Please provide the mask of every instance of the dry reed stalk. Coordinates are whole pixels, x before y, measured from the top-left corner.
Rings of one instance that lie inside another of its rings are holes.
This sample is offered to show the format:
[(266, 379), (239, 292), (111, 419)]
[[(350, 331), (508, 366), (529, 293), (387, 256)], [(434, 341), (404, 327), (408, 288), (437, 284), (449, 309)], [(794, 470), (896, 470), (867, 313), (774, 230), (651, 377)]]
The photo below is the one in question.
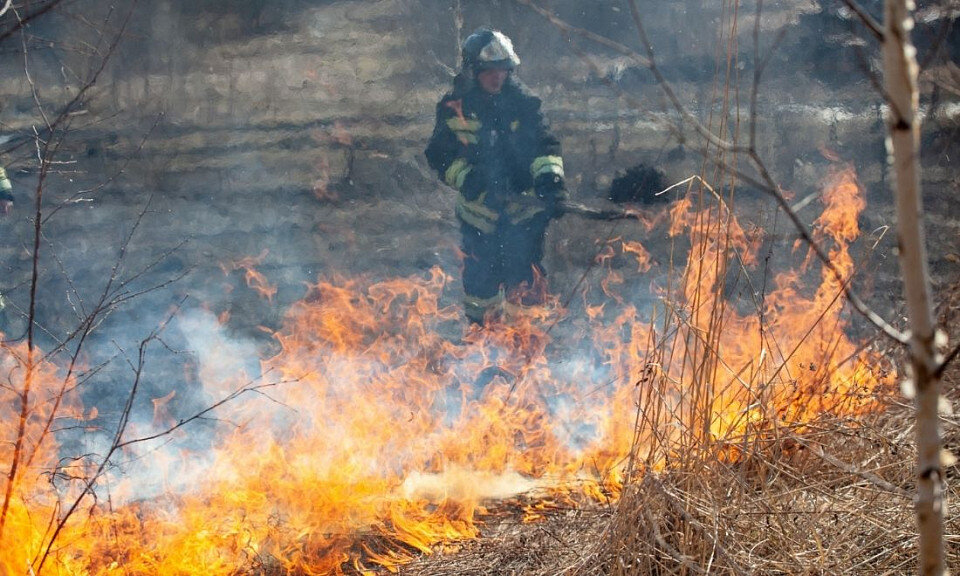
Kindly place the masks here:
[[(642, 481), (626, 490), (592, 573), (620, 576), (647, 574), (687, 574), (708, 571), (715, 574), (830, 574), (901, 573), (915, 566), (913, 551), (916, 545), (909, 496), (904, 493), (911, 483), (912, 471), (908, 457), (915, 448), (905, 439), (894, 441), (911, 415), (902, 406), (891, 405), (890, 411), (854, 426), (843, 420), (831, 419), (816, 423), (815, 441), (819, 450), (769, 439), (745, 459), (735, 463), (705, 462), (694, 471), (679, 469)], [(869, 477), (836, 459), (824, 460), (823, 452), (869, 467)]]
[[(661, 373), (641, 402), (643, 436), (647, 441), (646, 452), (635, 457), (648, 464), (660, 457), (668, 464), (657, 476), (650, 473), (625, 489), (617, 514), (595, 556), (597, 563), (579, 573), (636, 576), (643, 574), (862, 573), (886, 566), (895, 571), (912, 564), (908, 489), (910, 477), (904, 454), (912, 449), (903, 436), (903, 410), (897, 418), (880, 411), (876, 415), (840, 417), (826, 413), (813, 422), (796, 425), (783, 421), (769, 391), (791, 377), (780, 366), (771, 373), (749, 364), (734, 367), (724, 359), (720, 338), (728, 305), (720, 294), (698, 294), (691, 303), (675, 296), (667, 306), (673, 324), (662, 329), (678, 336), (660, 340), (650, 354), (657, 364), (680, 366), (679, 377)], [(755, 423), (736, 422), (739, 433), (716, 437), (709, 433), (716, 416), (714, 402), (735, 385), (746, 391), (765, 420)], [(830, 373), (818, 367), (812, 385), (792, 393), (798, 405), (818, 406), (815, 391), (828, 386)], [(721, 227), (707, 209), (696, 224), (729, 246), (729, 227)], [(836, 337), (824, 342), (824, 359), (845, 362), (850, 358), (836, 358)], [(681, 379), (688, 402), (671, 401), (671, 391)], [(688, 272), (677, 293), (695, 281)], [(726, 263), (712, 263), (721, 278)], [(695, 323), (698, 310), (709, 321)], [(804, 338), (816, 337), (811, 326)], [(900, 406), (883, 397), (896, 410)], [(690, 259), (706, 256), (695, 252)]]

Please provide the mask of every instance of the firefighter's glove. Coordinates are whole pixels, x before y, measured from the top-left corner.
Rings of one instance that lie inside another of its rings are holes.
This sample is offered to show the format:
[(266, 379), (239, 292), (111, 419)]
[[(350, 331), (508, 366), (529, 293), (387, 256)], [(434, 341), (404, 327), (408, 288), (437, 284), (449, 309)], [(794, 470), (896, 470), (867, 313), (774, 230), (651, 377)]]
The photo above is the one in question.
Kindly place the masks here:
[(486, 181), (483, 172), (474, 166), (466, 176), (460, 189), (460, 192), (467, 201), (473, 201), (477, 199), (483, 191)]
[(550, 196), (558, 196), (564, 188), (564, 181), (562, 176), (552, 173), (538, 175), (534, 183), (534, 188), (539, 199), (544, 199)]
[(534, 187), (537, 198), (543, 202), (547, 216), (552, 218), (559, 214), (559, 204), (564, 187), (564, 181), (562, 177), (556, 174), (550, 173), (539, 175), (535, 180)]

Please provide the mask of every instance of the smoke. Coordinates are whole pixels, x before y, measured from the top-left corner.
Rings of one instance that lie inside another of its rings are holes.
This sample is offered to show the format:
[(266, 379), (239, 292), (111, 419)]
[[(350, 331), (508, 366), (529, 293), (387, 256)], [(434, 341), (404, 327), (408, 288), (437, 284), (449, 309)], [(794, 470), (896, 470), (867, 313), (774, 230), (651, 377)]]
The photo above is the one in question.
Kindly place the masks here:
[(252, 383), (260, 379), (260, 351), (258, 345), (254, 342), (229, 336), (216, 316), (207, 309), (198, 308), (186, 311), (174, 318), (174, 326), (183, 334), (187, 347), (187, 351), (197, 360), (199, 377), (203, 385), (203, 399), (208, 402), (216, 402), (237, 388), (238, 384)]
[[(143, 387), (135, 392), (123, 435), (117, 440), (116, 431), (121, 422), (120, 407), (132, 393), (137, 371), (128, 357), (112, 357), (108, 369), (101, 370), (98, 381), (88, 383), (84, 404), (98, 409), (97, 426), (65, 429), (59, 436), (63, 454), (94, 454), (96, 459), (104, 459), (116, 443), (127, 445), (113, 456), (97, 488), (99, 494), (117, 504), (154, 497), (166, 493), (178, 494), (195, 490), (202, 485), (215, 461), (211, 449), (217, 442), (217, 434), (235, 424), (218, 419), (230, 406), (207, 410), (228, 398), (233, 393), (259, 380), (259, 353), (256, 343), (229, 336), (211, 312), (200, 307), (178, 313), (146, 350), (146, 359), (139, 376)], [(109, 337), (116, 349), (137, 345), (137, 337), (124, 324), (101, 334), (97, 342)], [(231, 401), (239, 404), (249, 399), (241, 396)], [(95, 356), (105, 354), (103, 348), (90, 352)], [(182, 348), (172, 349), (170, 342), (182, 343)], [(128, 374), (125, 378), (117, 378), (117, 369)]]
[(407, 500), (425, 499), (436, 502), (449, 501), (447, 500), (477, 502), (488, 499), (504, 499), (548, 486), (545, 482), (536, 480), (513, 471), (509, 471), (499, 474), (468, 469), (455, 465), (446, 467), (441, 473), (432, 474), (416, 471), (406, 476), (398, 492)]

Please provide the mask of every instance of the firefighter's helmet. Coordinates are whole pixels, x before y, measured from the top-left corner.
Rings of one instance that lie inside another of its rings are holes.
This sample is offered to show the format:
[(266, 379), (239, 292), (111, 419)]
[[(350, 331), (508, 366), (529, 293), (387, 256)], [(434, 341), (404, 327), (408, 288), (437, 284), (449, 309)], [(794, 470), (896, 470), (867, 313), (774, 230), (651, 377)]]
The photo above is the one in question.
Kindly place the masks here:
[(462, 43), (463, 70), (475, 74), (491, 68), (513, 70), (520, 64), (520, 60), (514, 50), (512, 41), (502, 32), (485, 28), (480, 28), (472, 34)]

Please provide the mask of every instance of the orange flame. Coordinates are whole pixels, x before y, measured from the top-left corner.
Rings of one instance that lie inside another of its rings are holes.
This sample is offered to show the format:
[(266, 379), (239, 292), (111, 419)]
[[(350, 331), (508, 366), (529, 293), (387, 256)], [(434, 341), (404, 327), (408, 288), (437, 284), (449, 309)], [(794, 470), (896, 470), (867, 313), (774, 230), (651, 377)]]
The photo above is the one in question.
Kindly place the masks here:
[[(727, 446), (718, 453), (736, 458), (736, 440), (765, 425), (805, 423), (825, 412), (855, 414), (870, 409), (878, 385), (877, 358), (847, 338), (840, 280), (824, 269), (816, 289), (804, 290), (814, 274), (804, 269), (777, 274), (773, 291), (744, 308), (722, 296), (729, 271), (756, 265), (757, 238), (747, 235), (726, 205), (709, 195), (697, 211), (690, 196), (671, 206), (670, 236), (689, 238), (689, 258), (675, 290), (660, 289), (663, 307), (652, 314), (623, 291), (640, 283), (614, 267), (617, 254), (612, 243), (605, 244), (598, 264), (605, 270), (599, 299), (584, 298), (586, 312), (583, 318), (570, 318), (555, 297), (536, 307), (522, 307), (523, 297), (510, 300), (518, 312), (505, 322), (461, 332), (460, 308), (445, 305), (444, 292), (452, 279), (437, 268), (422, 276), (384, 280), (335, 277), (320, 280), (287, 312), (283, 328), (274, 335), (282, 351), (261, 364), (265, 380), (253, 387), (209, 368), (230, 359), (200, 358), (204, 386), (214, 403), (242, 389), (256, 392), (224, 406), (216, 415), (222, 423), (205, 464), (185, 454), (202, 479), (192, 490), (159, 498), (110, 507), (97, 505), (67, 524), (50, 564), (58, 574), (229, 574), (260, 568), (314, 575), (396, 567), (419, 554), (441, 550), (444, 543), (478, 536), (478, 516), (489, 501), (537, 489), (550, 496), (524, 506), (524, 520), (533, 521), (585, 494), (602, 502), (617, 498), (629, 474), (666, 468), (679, 454), (688, 430), (700, 442)], [(54, 485), (36, 481), (42, 471), (56, 468), (57, 446), (40, 432), (58, 384), (53, 369), (34, 370), (37, 385), (26, 433), (33, 456), (27, 471), (19, 475), (5, 530), (0, 536), (0, 564), (9, 574), (24, 574), (49, 542), (45, 528), (65, 496)], [(845, 282), (854, 271), (847, 245), (857, 236), (856, 220), (864, 205), (852, 172), (835, 176), (824, 193), (826, 209), (816, 224), (817, 238), (832, 243), (830, 255)], [(0, 363), (11, 381), (0, 392), (2, 422), (16, 421), (17, 392), (24, 390), (22, 348), (0, 348)], [(622, 252), (636, 259), (640, 272), (650, 269), (650, 253), (638, 243), (616, 239)], [(16, 429), (4, 424), (0, 455), (9, 462)], [(121, 479), (104, 479), (118, 503), (132, 486)], [(86, 462), (78, 462), (69, 477), (90, 477)], [(155, 401), (161, 422), (170, 418), (162, 410), (173, 395)], [(231, 268), (251, 271), (266, 254)]]
[(56, 526), (61, 504), (77, 497), (77, 479), (85, 478), (88, 462), (84, 457), (59, 461), (54, 430), (70, 420), (81, 421), (97, 417), (93, 409), (85, 417), (76, 395), (76, 382), (71, 378), (61, 377), (54, 366), (44, 361), (40, 350), (29, 350), (25, 344), (9, 344), (0, 332), (0, 462), (3, 466), (3, 490), (0, 494), (0, 570), (3, 574), (27, 574), (32, 564), (45, 553), (51, 526)]
[(263, 274), (256, 269), (257, 266), (261, 265), (266, 257), (270, 252), (265, 248), (258, 257), (248, 256), (227, 264), (220, 265), (225, 275), (229, 275), (233, 271), (244, 270), (244, 276), (247, 286), (253, 289), (263, 298), (269, 301), (275, 296), (278, 290), (276, 286), (270, 283)]
[(652, 265), (651, 261), (651, 257), (648, 251), (639, 242), (627, 241), (622, 241), (622, 247), (623, 251), (634, 255), (636, 259), (638, 267), (637, 272), (645, 272), (649, 271)]

